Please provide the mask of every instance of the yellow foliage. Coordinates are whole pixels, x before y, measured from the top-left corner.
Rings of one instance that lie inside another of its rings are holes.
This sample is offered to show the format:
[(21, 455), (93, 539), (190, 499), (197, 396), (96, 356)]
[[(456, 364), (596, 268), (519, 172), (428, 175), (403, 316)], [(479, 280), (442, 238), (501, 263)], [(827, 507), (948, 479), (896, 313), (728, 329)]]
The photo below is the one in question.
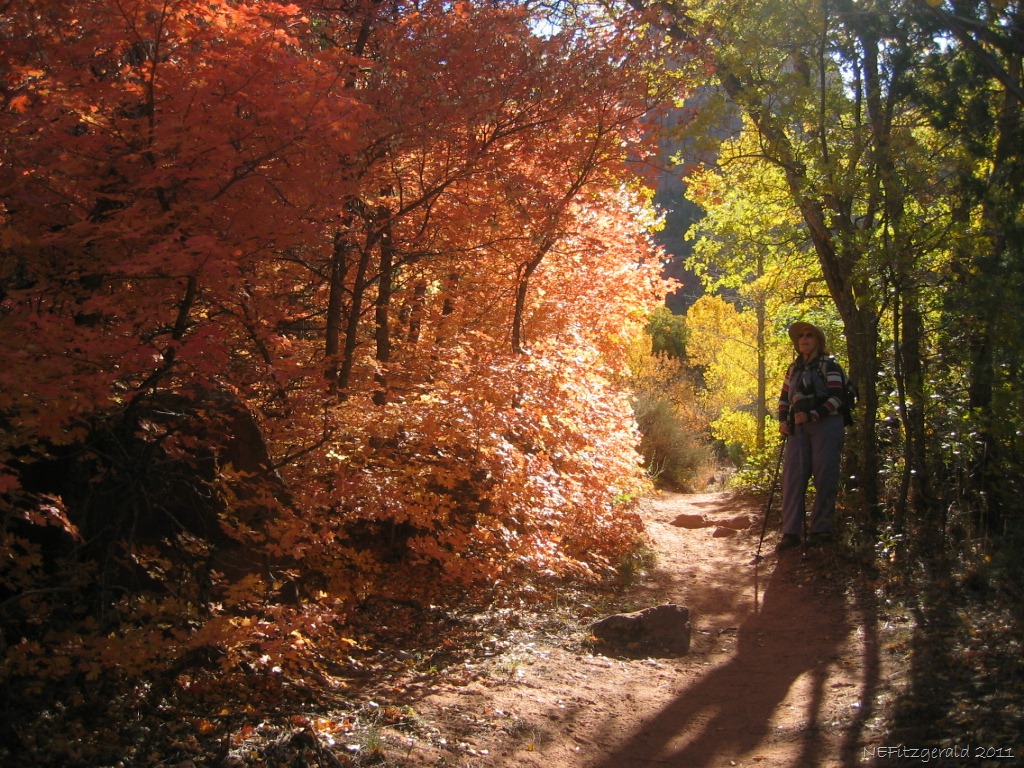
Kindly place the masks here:
[(711, 427), (714, 437), (729, 446), (739, 447), (746, 455), (756, 443), (757, 429), (756, 417), (753, 413), (743, 412), (725, 408), (716, 420), (712, 422)]
[(690, 335), (687, 349), (694, 363), (704, 368), (709, 409), (715, 414), (729, 408), (737, 408), (754, 404), (757, 394), (757, 353), (755, 320), (752, 313), (738, 311), (735, 306), (718, 296), (706, 295), (697, 300), (687, 313), (687, 325)]

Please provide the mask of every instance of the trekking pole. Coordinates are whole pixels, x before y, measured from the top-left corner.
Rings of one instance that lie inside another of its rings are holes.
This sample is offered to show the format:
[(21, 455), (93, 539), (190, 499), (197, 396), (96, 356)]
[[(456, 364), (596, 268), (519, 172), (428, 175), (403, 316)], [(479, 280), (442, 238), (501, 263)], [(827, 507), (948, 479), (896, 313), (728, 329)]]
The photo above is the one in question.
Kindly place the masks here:
[[(802, 506), (802, 532), (803, 536), (802, 549), (802, 557), (805, 558), (808, 556), (809, 537), (808, 532), (808, 513), (806, 503), (806, 488)], [(801, 468), (800, 473), (802, 478), (806, 476), (807, 472), (805, 455), (803, 450), (804, 446), (800, 446)], [(817, 488), (815, 492), (817, 495)]]
[(776, 486), (781, 467), (786, 444), (786, 437), (784, 437), (780, 444), (780, 448), (778, 458), (771, 479), (770, 491), (765, 510), (763, 524), (758, 547), (754, 562), (758, 562), (761, 558), (761, 550), (767, 529), (771, 505), (773, 500)]

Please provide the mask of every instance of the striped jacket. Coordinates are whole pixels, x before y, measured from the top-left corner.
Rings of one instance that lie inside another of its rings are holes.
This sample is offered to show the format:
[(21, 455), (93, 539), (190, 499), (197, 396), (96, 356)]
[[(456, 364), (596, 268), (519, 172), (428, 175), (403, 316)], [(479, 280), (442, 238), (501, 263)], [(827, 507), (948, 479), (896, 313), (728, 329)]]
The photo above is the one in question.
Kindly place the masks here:
[[(807, 410), (813, 420), (840, 414), (844, 399), (843, 373), (841, 367), (831, 356), (820, 356), (805, 364), (801, 357), (796, 360), (788, 367), (782, 387), (778, 404), (778, 417), (780, 422), (787, 420), (792, 411)], [(813, 402), (805, 405), (802, 401), (806, 398), (813, 398)]]

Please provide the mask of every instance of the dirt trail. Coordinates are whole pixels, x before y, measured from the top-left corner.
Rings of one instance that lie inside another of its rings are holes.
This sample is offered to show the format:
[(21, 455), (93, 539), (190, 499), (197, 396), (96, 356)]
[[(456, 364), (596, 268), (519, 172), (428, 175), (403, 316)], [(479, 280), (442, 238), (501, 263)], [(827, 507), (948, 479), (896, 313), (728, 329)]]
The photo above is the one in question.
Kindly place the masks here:
[[(637, 606), (677, 603), (690, 607), (694, 638), (688, 656), (668, 659), (627, 659), (599, 655), (541, 642), (531, 644), (515, 663), (507, 663), (505, 680), (490, 675), (428, 694), (416, 707), (451, 726), (460, 719), (465, 725), (455, 761), (451, 751), (410, 750), (425, 765), (506, 766), (546, 768), (626, 768), (656, 765), (716, 768), (720, 766), (846, 766), (863, 763), (863, 748), (872, 744), (873, 703), (884, 685), (872, 618), (859, 615), (829, 550), (813, 550), (804, 559), (799, 549), (775, 555), (773, 534), (765, 542), (763, 562), (754, 566), (762, 509), (724, 492), (693, 495), (661, 494), (646, 503), (644, 513), (658, 556), (657, 565), (635, 589)], [(715, 524), (745, 513), (750, 517), (747, 529), (728, 537)], [(673, 524), (683, 514), (704, 516), (710, 524), (695, 529)]]

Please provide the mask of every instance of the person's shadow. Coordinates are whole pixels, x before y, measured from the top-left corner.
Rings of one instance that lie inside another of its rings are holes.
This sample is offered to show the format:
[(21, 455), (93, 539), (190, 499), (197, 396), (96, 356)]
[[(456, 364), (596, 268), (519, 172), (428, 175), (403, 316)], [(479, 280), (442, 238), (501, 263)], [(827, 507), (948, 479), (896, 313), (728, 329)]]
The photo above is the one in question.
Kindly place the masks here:
[[(622, 768), (655, 764), (693, 768), (722, 764), (722, 759), (754, 754), (767, 738), (787, 739), (794, 756), (792, 766), (812, 767), (831, 757), (821, 743), (820, 718), (829, 669), (851, 629), (843, 599), (813, 587), (814, 569), (800, 561), (799, 552), (784, 553), (770, 575), (761, 608), (750, 614), (739, 628), (735, 657), (697, 680), (621, 746), (595, 764), (593, 768)], [(803, 711), (789, 714), (791, 726), (773, 734), (778, 710), (799, 679)]]

